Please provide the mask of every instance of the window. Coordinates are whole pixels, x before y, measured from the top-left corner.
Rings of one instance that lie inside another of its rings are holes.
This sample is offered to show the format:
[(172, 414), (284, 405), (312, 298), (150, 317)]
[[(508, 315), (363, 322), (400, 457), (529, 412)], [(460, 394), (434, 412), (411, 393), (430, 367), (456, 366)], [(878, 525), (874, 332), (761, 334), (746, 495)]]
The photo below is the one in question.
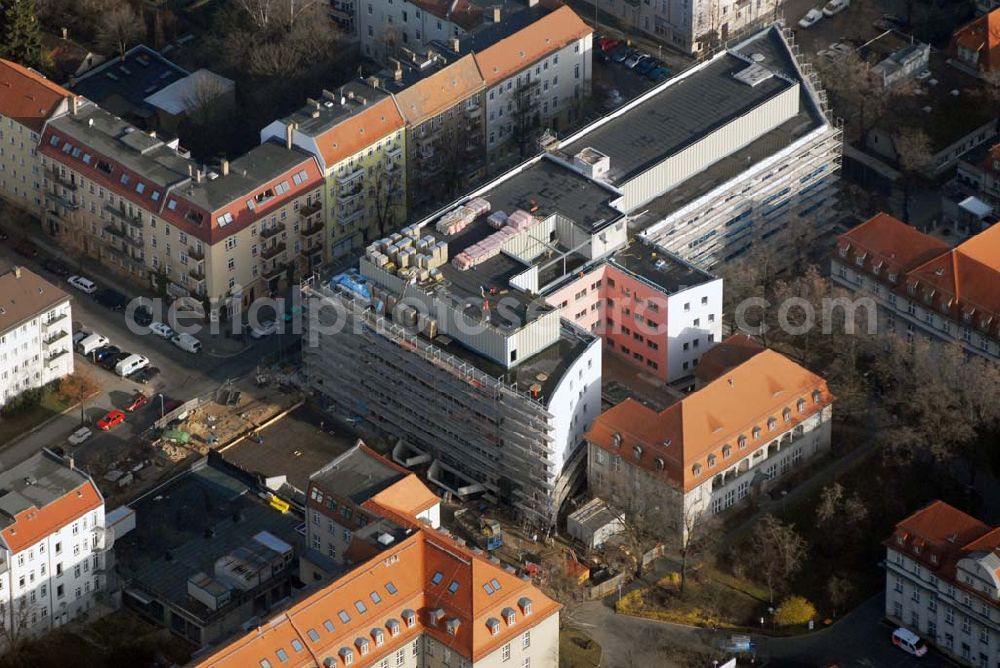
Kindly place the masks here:
[(432, 584), (437, 585), (441, 583), (443, 579), (443, 573), (439, 571), (432, 576)]
[(385, 587), (387, 591), (390, 595), (394, 595), (397, 593), (397, 589), (391, 581), (386, 583)]
[(526, 631), (522, 636), (522, 649), (529, 649), (531, 641), (530, 636), (530, 631)]
[(506, 643), (502, 648), (502, 661), (505, 662), (510, 659), (510, 643)]

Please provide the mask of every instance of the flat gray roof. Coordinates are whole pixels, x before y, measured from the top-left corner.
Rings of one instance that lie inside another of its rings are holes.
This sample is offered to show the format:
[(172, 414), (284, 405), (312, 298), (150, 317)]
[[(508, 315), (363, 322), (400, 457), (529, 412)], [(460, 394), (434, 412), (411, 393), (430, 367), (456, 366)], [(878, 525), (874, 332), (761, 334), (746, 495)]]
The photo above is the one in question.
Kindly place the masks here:
[(773, 76), (753, 86), (738, 81), (733, 75), (752, 66), (743, 59), (727, 53), (681, 79), (668, 81), (658, 93), (560, 149), (571, 156), (590, 146), (610, 157), (609, 180), (614, 183), (625, 181), (648, 169), (790, 87), (794, 84), (783, 78)]
[(72, 469), (61, 459), (42, 450), (23, 461), (12, 466), (2, 466), (0, 472), (0, 528), (11, 525), (13, 516), (30, 508), (40, 509), (57, 500), (89, 480), (85, 474), (76, 469)]
[(656, 286), (669, 295), (697, 285), (700, 285), (715, 279), (711, 274), (695, 267), (673, 254), (655, 245), (642, 240), (636, 239), (633, 243), (613, 255), (610, 262)]
[(160, 598), (202, 619), (216, 613), (187, 595), (187, 580), (201, 572), (214, 577), (215, 561), (241, 548), (253, 547), (254, 536), (264, 530), (285, 542), (301, 553), (305, 538), (296, 529), (303, 521), (294, 513), (282, 513), (264, 503), (246, 484), (210, 463), (202, 462), (186, 473), (133, 505), (136, 515), (136, 528), (115, 543), (117, 568), (124, 578)]
[(145, 99), (189, 75), (187, 71), (165, 58), (157, 52), (142, 44), (128, 51), (123, 58), (113, 57), (101, 65), (89, 71), (71, 87), (73, 91), (120, 115), (127, 114), (144, 117), (152, 115), (153, 111)]
[(371, 455), (360, 447), (353, 447), (310, 477), (310, 481), (319, 485), (325, 490), (351, 500), (354, 504), (359, 505), (408, 475), (400, 471), (382, 458)]
[(333, 99), (324, 94), (315, 99), (319, 106), (308, 104), (282, 120), (287, 123), (293, 122), (298, 124), (298, 132), (310, 136), (316, 136), (337, 125), (346, 119), (369, 108), (375, 103), (387, 97), (388, 94), (371, 86), (364, 80), (354, 79), (329, 92)]

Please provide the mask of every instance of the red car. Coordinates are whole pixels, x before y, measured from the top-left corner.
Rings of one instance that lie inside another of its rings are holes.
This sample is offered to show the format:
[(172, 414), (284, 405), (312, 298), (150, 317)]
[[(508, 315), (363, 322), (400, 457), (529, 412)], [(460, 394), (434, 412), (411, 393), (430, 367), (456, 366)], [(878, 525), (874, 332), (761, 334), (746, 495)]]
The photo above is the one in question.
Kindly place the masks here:
[(598, 41), (598, 45), (601, 51), (608, 53), (620, 44), (620, 41), (610, 38), (606, 37), (602, 38)]
[(102, 418), (97, 421), (97, 427), (104, 431), (108, 431), (114, 427), (124, 422), (126, 417), (124, 412), (117, 410), (111, 410)]
[(125, 408), (126, 412), (133, 412), (147, 404), (149, 400), (145, 394), (141, 392), (137, 392), (132, 398)]

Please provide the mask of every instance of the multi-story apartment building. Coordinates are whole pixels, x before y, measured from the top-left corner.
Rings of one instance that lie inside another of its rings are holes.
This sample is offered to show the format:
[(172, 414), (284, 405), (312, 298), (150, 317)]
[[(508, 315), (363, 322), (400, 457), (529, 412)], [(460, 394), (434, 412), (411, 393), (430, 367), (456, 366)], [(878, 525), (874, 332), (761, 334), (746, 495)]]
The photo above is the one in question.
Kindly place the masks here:
[(793, 219), (804, 217), (822, 230), (832, 224), (836, 199), (836, 175), (840, 161), (841, 131), (829, 121), (815, 82), (803, 73), (781, 30), (775, 25), (689, 69), (559, 143), (553, 153), (577, 164), (586, 150), (592, 176), (622, 191), (621, 209), (632, 216), (632, 228), (644, 230), (641, 235), (687, 261), (709, 270), (744, 253), (753, 243), (762, 244), (785, 228)]
[(877, 306), (879, 331), (895, 332), (909, 340), (921, 336), (934, 341), (959, 344), (969, 353), (1000, 362), (1000, 292), (995, 288), (1000, 277), (1000, 226), (995, 225), (954, 247), (932, 236), (922, 233), (886, 214), (880, 214), (840, 236), (832, 258), (831, 276), (836, 283), (874, 301)]
[(0, 407), (26, 390), (40, 387), (72, 373), (74, 366), (71, 344), (72, 317), (69, 295), (24, 267), (17, 266), (0, 277), (0, 347), (3, 351), (0, 363)]
[[(722, 513), (760, 491), (761, 486), (830, 448), (833, 397), (824, 380), (776, 352), (762, 349), (735, 366), (711, 362), (723, 374), (709, 380), (687, 397), (659, 412), (630, 398), (602, 413), (586, 436), (588, 443), (587, 475), (590, 492), (628, 513), (642, 513), (658, 508), (666, 519), (665, 526), (674, 527), (678, 534), (686, 532), (701, 515)], [(709, 356), (727, 357), (726, 342), (712, 350)]]
[(401, 514), (436, 529), (440, 527), (440, 499), (423, 484), (416, 475), (398, 464), (379, 455), (359, 441), (355, 446), (310, 476), (306, 508), (307, 551), (301, 561), (301, 580), (308, 584), (340, 573), (344, 565), (351, 565), (366, 556), (360, 544), (370, 544), (370, 537), (382, 532), (380, 521), (383, 515)]
[(68, 622), (95, 607), (106, 587), (114, 534), (105, 527), (104, 498), (88, 474), (74, 467), (71, 457), (67, 462), (45, 449), (23, 461), (0, 472), (0, 488), (5, 492), (0, 498), (0, 615), (5, 631), (4, 639), (40, 634)]
[[(380, 471), (375, 474), (386, 488), (379, 490), (366, 486), (364, 478), (338, 476), (350, 485), (330, 498), (322, 484), (311, 485), (307, 524), (320, 523), (346, 509), (353, 512), (358, 498), (372, 496), (363, 503), (368, 521), (349, 537), (354, 566), (255, 630), (194, 663), (201, 668), (292, 665), (327, 668), (360, 665), (388, 668), (489, 667), (554, 668), (559, 665), (559, 605), (531, 584), (530, 578), (501, 567), (500, 562), (452, 537), (445, 529), (433, 530), (410, 512), (408, 476), (388, 484)], [(347, 466), (376, 467), (376, 455), (353, 452)], [(356, 497), (343, 506), (343, 494)], [(387, 462), (381, 463), (381, 470), (394, 468)]]
[(582, 102), (589, 94), (592, 71), (592, 30), (569, 7), (563, 6), (548, 12), (526, 11), (525, 16), (539, 16), (532, 23), (514, 30), (494, 26), (459, 41), (459, 50), (473, 53), (487, 88), (485, 96), (485, 133), (491, 173), (497, 173), (501, 168), (525, 159), (537, 151), (536, 138), (543, 129), (550, 128), (557, 131), (573, 125), (578, 119)]
[(1000, 70), (1000, 6), (977, 18), (954, 32), (949, 48), (950, 63), (963, 70), (981, 76)]
[(89, 102), (74, 102), (70, 112), (48, 123), (42, 139), (46, 207), (45, 216), (49, 230), (71, 249), (101, 260), (109, 269), (174, 295), (252, 300), (254, 296), (273, 292), (320, 264), (326, 256), (322, 174), (314, 157), (292, 145), (291, 136), (283, 143), (268, 141), (233, 161), (223, 160), (217, 170), (206, 170), (179, 151), (177, 144), (138, 130)]
[(407, 190), (410, 210), (422, 212), (457, 195), (463, 184), (481, 176), (484, 163), (483, 128), (483, 94), (485, 86), (473, 56), (469, 55), (445, 65), (443, 59), (430, 56), (426, 59), (417, 56), (398, 61), (397, 69), (388, 77), (375, 82), (392, 92), (406, 125), (406, 169)]
[[(422, 51), (433, 41), (445, 41), (465, 34), (488, 22), (499, 23), (513, 13), (524, 9), (525, 5), (515, 0), (506, 1), (490, 6), (469, 0), (349, 0), (354, 6), (355, 24), (362, 51), (366, 56), (385, 63), (401, 48)], [(538, 0), (528, 0), (533, 5)]]
[(39, 150), (39, 142), (46, 121), (68, 111), (71, 93), (34, 71), (0, 58), (0, 196), (21, 208), (40, 215), (42, 208), (42, 165)]
[(635, 366), (636, 371), (648, 374), (663, 382), (670, 383), (692, 376), (701, 356), (721, 340), (723, 281), (687, 263), (661, 248), (637, 239), (626, 248), (597, 263), (590, 271), (581, 272), (545, 291), (545, 300), (560, 309), (562, 317), (602, 337), (605, 354), (618, 357)]
[(321, 100), (310, 100), (306, 107), (289, 117), (269, 124), (261, 132), (261, 141), (284, 141), (290, 131), (295, 146), (313, 155), (320, 165), (325, 181), (324, 193), (327, 240), (331, 257), (340, 257), (362, 248), (367, 244), (402, 225), (407, 213), (407, 155), (404, 121), (394, 100), (387, 94), (363, 81), (351, 81), (335, 91), (324, 91)]
[(898, 523), (893, 534), (886, 541), (886, 582), (885, 613), (888, 618), (931, 641), (936, 648), (961, 665), (973, 667), (994, 666), (1000, 659), (1000, 585), (997, 578), (1000, 531), (941, 501), (936, 501)]

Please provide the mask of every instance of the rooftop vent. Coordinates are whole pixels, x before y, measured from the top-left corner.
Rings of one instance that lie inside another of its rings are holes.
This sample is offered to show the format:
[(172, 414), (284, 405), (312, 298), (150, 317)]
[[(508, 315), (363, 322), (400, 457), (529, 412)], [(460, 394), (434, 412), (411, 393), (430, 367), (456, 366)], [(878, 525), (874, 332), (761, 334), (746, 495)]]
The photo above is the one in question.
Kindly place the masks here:
[(394, 542), (394, 537), (387, 533), (381, 533), (378, 537), (378, 542), (383, 546), (387, 546)]
[(755, 87), (774, 76), (772, 71), (756, 62), (733, 75), (736, 80), (752, 87)]

